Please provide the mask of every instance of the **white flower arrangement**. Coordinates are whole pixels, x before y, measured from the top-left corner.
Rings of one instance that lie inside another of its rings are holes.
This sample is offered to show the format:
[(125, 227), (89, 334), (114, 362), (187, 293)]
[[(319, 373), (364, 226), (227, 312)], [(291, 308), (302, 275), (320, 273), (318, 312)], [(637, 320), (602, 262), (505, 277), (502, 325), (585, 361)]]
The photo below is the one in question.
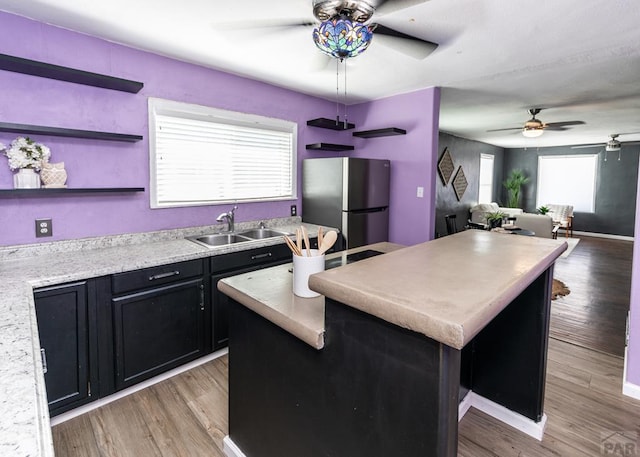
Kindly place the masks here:
[(8, 148), (0, 143), (0, 150), (4, 150), (4, 153), (8, 158), (9, 169), (14, 170), (26, 168), (34, 169), (37, 171), (42, 168), (42, 164), (47, 163), (51, 155), (50, 149), (46, 146), (36, 142), (27, 137), (17, 137)]

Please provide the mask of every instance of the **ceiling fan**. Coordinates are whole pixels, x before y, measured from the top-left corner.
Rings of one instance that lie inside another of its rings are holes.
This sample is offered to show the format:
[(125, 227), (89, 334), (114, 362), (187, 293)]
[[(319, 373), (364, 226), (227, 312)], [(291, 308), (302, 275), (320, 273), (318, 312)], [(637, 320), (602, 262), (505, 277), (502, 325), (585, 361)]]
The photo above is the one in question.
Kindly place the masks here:
[[(231, 23), (221, 24), (224, 29), (232, 26), (237, 29), (278, 29), (290, 31), (312, 27), (317, 27), (313, 32), (310, 42), (316, 42), (317, 47), (326, 54), (334, 58), (343, 59), (347, 57), (353, 57), (364, 51), (371, 42), (389, 47), (396, 51), (417, 59), (424, 59), (437, 48), (438, 44), (398, 31), (384, 25), (381, 17), (427, 1), (429, 0), (312, 0), (312, 10), (314, 18), (305, 18), (298, 20), (285, 19), (279, 20), (244, 20), (240, 23)], [(353, 39), (367, 40), (362, 47), (352, 54), (347, 55), (344, 50), (333, 48), (318, 45), (318, 41), (325, 41), (328, 37), (334, 44), (340, 41), (339, 46), (345, 46), (344, 42)], [(338, 24), (341, 19), (350, 22), (346, 27), (343, 23)], [(376, 23), (368, 22), (375, 16)], [(323, 68), (324, 64), (317, 67)]]
[(541, 136), (545, 130), (564, 131), (573, 126), (585, 124), (583, 121), (570, 121), (545, 123), (535, 117), (541, 112), (542, 108), (532, 108), (527, 111), (533, 117), (524, 123), (523, 127), (508, 128), (500, 129), (488, 130), (488, 132), (518, 130), (522, 131), (523, 136), (533, 138)]
[(597, 147), (603, 148), (604, 146), (605, 156), (604, 160), (607, 161), (607, 152), (618, 152), (618, 162), (621, 157), (620, 152), (624, 144), (625, 145), (636, 145), (640, 144), (640, 141), (624, 142), (620, 142), (617, 138), (621, 135), (629, 135), (634, 134), (639, 132), (633, 132), (635, 133), (611, 134), (609, 135), (610, 139), (604, 144), (601, 143), (595, 144), (572, 146), (572, 149), (590, 148)]

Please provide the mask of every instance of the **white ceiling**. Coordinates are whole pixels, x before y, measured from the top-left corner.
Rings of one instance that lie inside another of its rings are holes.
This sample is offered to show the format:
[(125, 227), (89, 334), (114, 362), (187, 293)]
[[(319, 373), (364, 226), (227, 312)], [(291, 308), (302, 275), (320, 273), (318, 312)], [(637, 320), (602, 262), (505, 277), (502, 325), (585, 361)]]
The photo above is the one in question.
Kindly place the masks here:
[[(436, 51), (423, 60), (414, 59), (388, 46), (383, 37), (377, 36), (364, 54), (346, 61), (349, 103), (376, 99), (433, 86), (442, 86), (440, 125), (442, 131), (504, 147), (529, 147), (603, 143), (611, 133), (639, 132), (618, 138), (623, 142), (640, 140), (640, 2), (633, 0), (428, 0), (387, 0), (375, 14), (373, 20), (393, 29), (440, 44)], [(228, 0), (107, 0), (0, 0), (0, 9), (145, 50), (275, 84), (332, 100), (336, 99), (336, 65), (323, 65), (311, 37), (313, 26), (273, 27), (282, 22), (314, 22), (311, 0)], [(546, 131), (537, 139), (523, 138), (519, 131), (491, 132), (487, 130), (521, 126), (530, 117), (526, 109), (534, 107), (544, 108), (538, 118), (547, 123), (578, 120), (586, 122), (563, 132)]]

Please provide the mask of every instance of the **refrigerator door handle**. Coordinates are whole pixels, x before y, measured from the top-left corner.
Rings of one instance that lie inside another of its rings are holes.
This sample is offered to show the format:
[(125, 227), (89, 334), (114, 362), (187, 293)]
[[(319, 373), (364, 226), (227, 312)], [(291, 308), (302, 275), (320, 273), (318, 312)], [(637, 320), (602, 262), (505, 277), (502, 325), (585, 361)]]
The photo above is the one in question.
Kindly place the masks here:
[(353, 210), (346, 211), (346, 212), (354, 214), (362, 214), (369, 213), (382, 212), (387, 210), (389, 208), (385, 207), (378, 207), (376, 208), (369, 208), (365, 209)]

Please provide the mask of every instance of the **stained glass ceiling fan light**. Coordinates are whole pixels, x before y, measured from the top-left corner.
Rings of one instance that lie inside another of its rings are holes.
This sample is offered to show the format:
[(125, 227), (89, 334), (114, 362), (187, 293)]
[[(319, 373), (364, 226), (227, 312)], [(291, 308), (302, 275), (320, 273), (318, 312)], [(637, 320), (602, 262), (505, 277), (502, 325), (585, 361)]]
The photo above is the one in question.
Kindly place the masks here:
[(323, 21), (318, 28), (313, 30), (313, 38), (316, 45), (322, 52), (332, 57), (340, 59), (354, 57), (360, 54), (366, 50), (370, 44), (373, 37), (373, 27), (356, 22), (353, 22), (347, 17), (336, 17)]
[(321, 23), (313, 32), (313, 39), (317, 47), (324, 53), (330, 56), (341, 60), (359, 55), (366, 50), (371, 42), (375, 26), (363, 25), (373, 15), (375, 8), (365, 0), (313, 0), (313, 14)]

